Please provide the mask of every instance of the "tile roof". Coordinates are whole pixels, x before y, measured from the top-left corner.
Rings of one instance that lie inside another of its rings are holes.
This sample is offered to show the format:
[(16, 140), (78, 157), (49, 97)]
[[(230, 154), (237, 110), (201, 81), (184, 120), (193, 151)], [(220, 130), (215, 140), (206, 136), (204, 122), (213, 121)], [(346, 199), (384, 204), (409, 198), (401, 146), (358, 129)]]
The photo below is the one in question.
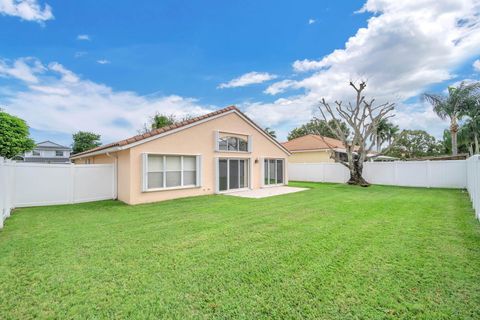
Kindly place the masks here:
[(339, 148), (344, 149), (345, 147), (340, 140), (328, 137), (324, 137), (317, 135), (310, 134), (305, 136), (304, 136), (282, 143), (283, 146), (291, 152), (300, 151), (314, 150), (335, 148)]
[[(240, 111), (236, 106), (230, 106), (201, 116), (195, 117), (190, 119), (157, 129), (122, 140), (112, 143), (103, 145), (83, 152), (71, 155), (71, 158), (74, 158), (94, 152), (102, 151), (103, 150), (114, 147), (120, 147), (128, 145), (132, 143), (140, 141), (175, 129), (180, 128), (211, 117), (232, 111), (236, 111), (242, 115), (251, 122), (259, 129), (263, 132), (268, 135), (264, 130), (259, 127), (250, 119)], [(289, 153), (287, 149), (281, 144), (272, 138), (278, 146), (285, 150), (285, 152)]]

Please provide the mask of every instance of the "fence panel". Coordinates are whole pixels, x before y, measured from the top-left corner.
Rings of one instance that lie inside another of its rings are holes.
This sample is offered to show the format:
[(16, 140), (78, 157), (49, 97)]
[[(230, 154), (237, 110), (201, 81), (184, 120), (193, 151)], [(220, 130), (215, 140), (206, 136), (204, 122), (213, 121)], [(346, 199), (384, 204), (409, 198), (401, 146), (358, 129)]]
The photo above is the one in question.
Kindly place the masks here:
[(475, 212), (477, 218), (480, 219), (480, 156), (477, 155), (472, 157), (467, 160), (467, 187)]
[(14, 190), (16, 207), (36, 206), (49, 205), (71, 203), (72, 182), (71, 173), (72, 165), (66, 164), (52, 164), (22, 163), (11, 164), (15, 167), (15, 181)]
[(289, 180), (303, 181), (318, 182), (324, 182), (345, 183), (349, 178), (349, 172), (343, 165), (335, 163), (289, 163), (288, 166)]
[(73, 202), (77, 203), (84, 202), (115, 198), (115, 183), (114, 166), (107, 164), (100, 164), (92, 166), (93, 165), (76, 165), (74, 173)]
[(111, 199), (116, 198), (116, 172), (113, 164), (84, 165), (60, 164), (16, 163), (0, 158), (0, 229), (4, 221), (10, 214), (11, 209), (16, 207), (39, 206), (75, 203)]

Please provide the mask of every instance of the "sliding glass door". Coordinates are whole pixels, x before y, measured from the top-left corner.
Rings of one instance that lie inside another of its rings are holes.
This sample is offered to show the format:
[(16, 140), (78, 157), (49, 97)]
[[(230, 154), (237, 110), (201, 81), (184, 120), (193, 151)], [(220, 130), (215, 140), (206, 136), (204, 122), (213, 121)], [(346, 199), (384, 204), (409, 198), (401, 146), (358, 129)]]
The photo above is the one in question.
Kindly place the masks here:
[(284, 160), (282, 159), (265, 159), (264, 162), (264, 185), (274, 185), (283, 184), (284, 182)]
[(223, 158), (219, 159), (218, 170), (219, 175), (218, 179), (219, 191), (225, 191), (239, 189), (248, 187), (248, 169), (249, 159), (235, 159)]

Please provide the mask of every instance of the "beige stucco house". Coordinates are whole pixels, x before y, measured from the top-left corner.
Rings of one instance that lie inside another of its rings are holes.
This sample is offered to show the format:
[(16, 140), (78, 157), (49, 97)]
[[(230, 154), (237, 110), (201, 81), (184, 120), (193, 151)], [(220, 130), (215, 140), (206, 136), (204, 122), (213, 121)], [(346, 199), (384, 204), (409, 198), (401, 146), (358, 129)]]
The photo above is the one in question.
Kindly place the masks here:
[(73, 155), (71, 159), (77, 164), (95, 164), (114, 163), (116, 168), (118, 199), (129, 204), (145, 203), (177, 198), (235, 191), (246, 189), (255, 189), (288, 184), (288, 176), (286, 162), (290, 152), (234, 106), (231, 106), (211, 113), (127, 139), (95, 148), (88, 151)]
[(328, 137), (324, 137), (317, 135), (310, 134), (282, 143), (283, 146), (290, 151), (291, 155), (288, 159), (288, 162), (293, 163), (308, 163), (331, 162), (335, 162), (336, 159), (346, 160), (346, 155), (345, 148), (342, 142), (339, 140)]

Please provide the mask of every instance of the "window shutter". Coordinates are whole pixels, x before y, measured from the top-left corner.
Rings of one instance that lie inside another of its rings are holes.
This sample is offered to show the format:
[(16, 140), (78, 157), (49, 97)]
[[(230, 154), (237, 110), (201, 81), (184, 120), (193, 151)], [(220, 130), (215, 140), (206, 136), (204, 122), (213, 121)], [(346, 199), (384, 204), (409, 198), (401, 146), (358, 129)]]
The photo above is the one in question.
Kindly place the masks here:
[(219, 193), (219, 158), (214, 158), (215, 172), (215, 193)]
[(144, 153), (142, 153), (142, 190), (143, 192), (147, 191), (148, 187), (148, 174), (147, 176), (148, 168), (148, 154)]
[(214, 149), (215, 151), (219, 151), (219, 131), (217, 130), (215, 131), (214, 132)]
[(260, 177), (260, 185), (262, 188), (265, 184), (264, 185), (265, 177), (265, 168), (264, 162), (265, 158), (261, 157), (262, 158), (259, 158), (261, 174)]
[(250, 152), (251, 153), (253, 149), (253, 140), (251, 135), (248, 136), (247, 148), (248, 152)]
[(199, 155), (197, 156), (196, 157), (196, 185), (197, 187), (201, 187), (203, 183), (202, 178), (203, 173), (202, 162), (202, 157), (203, 156)]

